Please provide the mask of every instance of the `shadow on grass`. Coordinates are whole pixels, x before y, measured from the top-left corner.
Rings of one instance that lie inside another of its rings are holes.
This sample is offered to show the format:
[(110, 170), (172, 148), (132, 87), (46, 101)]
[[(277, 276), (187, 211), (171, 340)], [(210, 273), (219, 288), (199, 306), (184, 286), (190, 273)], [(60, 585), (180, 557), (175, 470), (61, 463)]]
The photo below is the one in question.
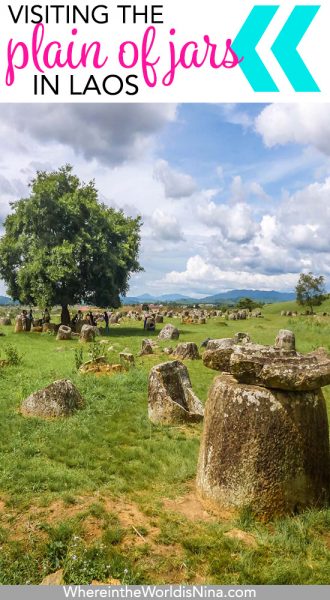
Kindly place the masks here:
[(119, 328), (110, 328), (110, 332), (106, 337), (103, 331), (102, 333), (102, 337), (114, 338), (130, 336), (128, 337), (137, 337), (146, 338), (157, 337), (160, 331), (160, 330), (155, 332), (149, 331), (144, 330), (143, 328), (139, 329), (132, 327), (133, 328), (127, 327), (121, 327)]
[[(157, 338), (161, 330), (161, 329), (155, 331), (155, 332), (151, 331), (147, 331), (142, 328), (138, 329), (135, 327), (121, 327), (114, 329), (110, 328), (110, 333), (106, 336), (102, 330), (102, 337), (108, 337), (109, 339), (113, 338), (124, 337), (129, 336), (127, 337), (150, 338)], [(185, 335), (195, 334), (196, 332), (190, 331), (186, 329), (182, 332), (178, 330)]]

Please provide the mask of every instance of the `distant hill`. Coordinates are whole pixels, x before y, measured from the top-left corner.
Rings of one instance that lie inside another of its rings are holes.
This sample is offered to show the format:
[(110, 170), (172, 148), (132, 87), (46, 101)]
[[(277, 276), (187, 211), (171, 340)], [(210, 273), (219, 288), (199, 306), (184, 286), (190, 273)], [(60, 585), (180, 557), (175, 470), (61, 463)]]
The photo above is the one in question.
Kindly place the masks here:
[(0, 305), (4, 306), (16, 304), (10, 297), (4, 296), (0, 296)]
[(295, 293), (291, 292), (264, 291), (258, 290), (253, 290), (244, 289), (240, 290), (234, 290), (217, 294), (203, 298), (198, 303), (206, 303), (229, 302), (231, 301), (236, 302), (241, 298), (249, 298), (254, 301), (266, 303), (273, 303), (290, 301), (295, 300)]
[(198, 300), (179, 294), (168, 294), (157, 296), (153, 296), (149, 294), (145, 294), (135, 297), (129, 297), (131, 296), (121, 298), (123, 304), (128, 305), (132, 304), (151, 303), (166, 303), (170, 302), (191, 303), (196, 303)]
[(130, 304), (155, 303), (178, 302), (184, 304), (216, 304), (235, 303), (241, 298), (247, 297), (255, 301), (269, 304), (273, 303), (290, 301), (295, 300), (295, 294), (292, 292), (283, 292), (254, 290), (242, 289), (218, 293), (213, 295), (198, 299), (180, 294), (168, 294), (157, 296), (153, 296), (149, 294), (144, 294), (139, 296), (122, 298), (123, 304), (129, 305)]

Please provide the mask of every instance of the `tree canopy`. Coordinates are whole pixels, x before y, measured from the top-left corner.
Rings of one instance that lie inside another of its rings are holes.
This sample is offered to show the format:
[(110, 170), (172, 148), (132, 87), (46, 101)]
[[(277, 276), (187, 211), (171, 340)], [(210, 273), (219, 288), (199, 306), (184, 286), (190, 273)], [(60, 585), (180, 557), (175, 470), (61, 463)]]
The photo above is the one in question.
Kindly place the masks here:
[(4, 222), (5, 232), (0, 241), (0, 276), (7, 282), (9, 296), (22, 303), (43, 306), (66, 305), (84, 302), (101, 306), (117, 307), (120, 303), (119, 295), (127, 292), (130, 274), (142, 270), (138, 261), (141, 222), (140, 217), (134, 218), (127, 217), (123, 212), (108, 207), (99, 201), (94, 181), (84, 184), (73, 174), (71, 165), (66, 165), (54, 172), (39, 171), (30, 184), (31, 192), (29, 197), (12, 202), (12, 211)]
[(323, 276), (314, 276), (312, 272), (307, 273), (301, 273), (296, 288), (296, 297), (298, 304), (308, 306), (313, 313), (313, 307), (321, 305), (325, 298), (325, 280)]
[(260, 303), (256, 302), (248, 297), (243, 297), (238, 300), (236, 307), (239, 309), (247, 309), (251, 311), (254, 309), (259, 308), (263, 305), (259, 302)]

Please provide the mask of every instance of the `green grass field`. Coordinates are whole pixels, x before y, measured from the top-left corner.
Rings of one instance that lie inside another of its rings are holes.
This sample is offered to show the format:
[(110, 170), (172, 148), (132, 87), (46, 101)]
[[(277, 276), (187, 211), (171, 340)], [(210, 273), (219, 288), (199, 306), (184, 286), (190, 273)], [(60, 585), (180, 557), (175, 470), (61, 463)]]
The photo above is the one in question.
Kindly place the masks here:
[[(7, 345), (13, 345), (22, 357), (21, 364), (0, 368), (1, 435), (0, 440), (0, 584), (39, 584), (47, 574), (63, 569), (65, 582), (79, 584), (117, 579), (124, 583), (310, 584), (330, 584), (330, 510), (310, 510), (300, 515), (265, 523), (256, 521), (247, 509), (240, 514), (223, 513), (218, 516), (205, 510), (194, 493), (194, 480), (202, 425), (163, 427), (151, 425), (147, 417), (147, 383), (150, 367), (169, 358), (160, 350), (176, 342), (160, 342), (157, 354), (136, 359), (136, 367), (127, 373), (100, 377), (79, 374), (74, 363), (78, 341), (57, 342), (54, 336), (46, 334), (13, 334), (13, 327), (1, 327), (6, 336), (0, 338), (0, 359), (5, 358)], [(290, 328), (296, 333), (298, 351), (306, 352), (320, 346), (330, 349), (330, 317), (280, 318), (280, 310), (295, 310), (294, 303), (271, 305), (262, 310), (265, 318), (238, 322), (211, 319), (206, 325), (180, 325), (180, 341), (200, 342), (206, 338), (231, 337), (236, 331), (246, 331), (259, 343), (272, 344), (279, 328)], [(34, 391), (60, 378), (70, 378), (78, 387), (86, 401), (85, 408), (68, 419), (47, 421), (21, 416), (18, 409), (22, 400)], [(116, 328), (112, 326), (107, 346), (111, 362), (118, 362), (118, 353), (126, 348), (137, 356), (144, 334), (141, 323), (126, 321)], [(186, 361), (195, 392), (205, 403), (208, 389), (216, 373), (205, 368), (201, 361)], [(236, 528), (249, 534), (244, 541), (225, 535)], [(318, 312), (330, 311), (329, 300)], [(325, 393), (330, 411), (330, 391), (326, 388)], [(84, 359), (88, 360), (88, 347), (84, 347)]]

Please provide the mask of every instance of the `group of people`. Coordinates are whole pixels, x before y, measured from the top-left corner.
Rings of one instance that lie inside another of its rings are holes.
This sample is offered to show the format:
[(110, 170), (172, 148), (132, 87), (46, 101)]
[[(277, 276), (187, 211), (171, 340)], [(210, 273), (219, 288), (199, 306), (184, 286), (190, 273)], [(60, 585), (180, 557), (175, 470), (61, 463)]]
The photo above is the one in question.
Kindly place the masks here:
[[(75, 332), (79, 328), (79, 324), (87, 324), (95, 327), (99, 321), (105, 322), (105, 327), (106, 331), (109, 331), (110, 314), (106, 311), (101, 314), (96, 315), (91, 311), (84, 313), (80, 310), (78, 310), (71, 320), (70, 325)], [(35, 319), (32, 308), (29, 310), (23, 309), (20, 315), (22, 323), (22, 327), (23, 331), (30, 331), (32, 326), (41, 326), (46, 323), (50, 323), (51, 317), (49, 309), (46, 307), (42, 314), (42, 318)]]
[(49, 308), (45, 308), (41, 319), (35, 319), (33, 314), (33, 310), (31, 309), (28, 311), (24, 308), (21, 313), (22, 327), (23, 331), (30, 331), (32, 326), (41, 326), (45, 323), (50, 323), (50, 313), (48, 309)]
[(86, 324), (90, 325), (94, 327), (97, 326), (97, 322), (101, 320), (105, 322), (105, 327), (106, 333), (109, 329), (109, 315), (106, 310), (102, 315), (94, 315), (92, 311), (89, 311), (86, 315), (79, 309), (74, 316), (71, 321), (71, 326), (73, 330), (77, 330), (79, 328), (79, 324)]

